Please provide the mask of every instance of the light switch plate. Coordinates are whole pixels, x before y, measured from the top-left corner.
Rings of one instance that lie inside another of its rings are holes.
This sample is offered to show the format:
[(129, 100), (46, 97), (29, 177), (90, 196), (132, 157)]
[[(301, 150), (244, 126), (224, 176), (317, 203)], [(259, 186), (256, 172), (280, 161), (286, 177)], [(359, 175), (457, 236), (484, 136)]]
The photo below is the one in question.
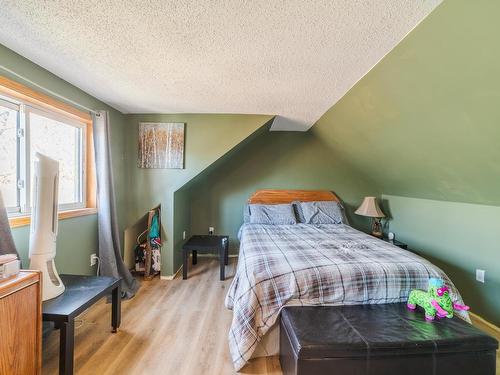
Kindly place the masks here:
[(476, 280), (482, 283), (486, 282), (485, 281), (485, 270), (477, 269), (476, 270)]
[(183, 235), (182, 236), (184, 241), (186, 238), (186, 231), (183, 231)]
[(210, 227), (208, 228), (208, 232), (211, 236), (212, 235), (215, 233), (214, 227)]

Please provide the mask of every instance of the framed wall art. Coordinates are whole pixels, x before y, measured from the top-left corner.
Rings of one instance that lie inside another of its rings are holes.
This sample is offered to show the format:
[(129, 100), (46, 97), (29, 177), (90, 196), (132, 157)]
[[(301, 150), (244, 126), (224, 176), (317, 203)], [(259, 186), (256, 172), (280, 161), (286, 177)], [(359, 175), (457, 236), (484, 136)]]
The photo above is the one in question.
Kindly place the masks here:
[(138, 145), (139, 149), (138, 156), (138, 168), (159, 168), (180, 169), (184, 169), (184, 147), (185, 123), (163, 123), (141, 122), (139, 125), (139, 136)]

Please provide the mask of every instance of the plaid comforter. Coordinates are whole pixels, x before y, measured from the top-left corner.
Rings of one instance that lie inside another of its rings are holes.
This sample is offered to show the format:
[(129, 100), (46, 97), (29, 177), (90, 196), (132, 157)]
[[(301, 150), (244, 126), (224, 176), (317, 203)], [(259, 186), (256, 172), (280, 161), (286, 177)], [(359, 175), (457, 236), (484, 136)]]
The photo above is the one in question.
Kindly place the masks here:
[[(458, 291), (443, 271), (423, 258), (356, 230), (346, 225), (274, 225), (244, 224), (240, 231), (241, 246), (236, 273), (225, 300), (226, 307), (233, 310), (233, 318), (229, 334), (229, 343), (234, 367), (239, 371), (250, 358), (259, 340), (277, 320), (281, 309), (286, 305), (343, 305), (393, 303), (406, 301), (410, 291), (415, 288), (426, 289), (430, 277), (441, 277), (450, 288), (454, 302), (463, 303)], [(468, 320), (467, 312), (461, 312), (461, 316)]]

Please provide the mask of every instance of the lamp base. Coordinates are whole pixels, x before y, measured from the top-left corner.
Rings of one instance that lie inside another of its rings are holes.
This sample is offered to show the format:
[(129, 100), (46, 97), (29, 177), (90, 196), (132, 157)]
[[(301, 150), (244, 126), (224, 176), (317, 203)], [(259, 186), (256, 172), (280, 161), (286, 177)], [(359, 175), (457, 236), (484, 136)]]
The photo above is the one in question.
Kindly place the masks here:
[(371, 235), (378, 238), (382, 238), (383, 237), (382, 226), (380, 218), (373, 218), (372, 221), (372, 230)]

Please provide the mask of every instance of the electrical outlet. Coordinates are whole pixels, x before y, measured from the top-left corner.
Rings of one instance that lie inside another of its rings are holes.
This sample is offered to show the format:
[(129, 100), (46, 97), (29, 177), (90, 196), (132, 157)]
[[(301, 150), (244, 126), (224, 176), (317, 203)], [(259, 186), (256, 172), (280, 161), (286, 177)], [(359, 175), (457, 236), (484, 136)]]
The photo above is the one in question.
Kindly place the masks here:
[(94, 253), (90, 255), (90, 266), (92, 266), (96, 265), (98, 258), (96, 254)]
[(208, 230), (209, 235), (213, 235), (215, 232), (215, 231), (214, 227), (209, 227)]
[(186, 238), (186, 231), (183, 231), (182, 237), (184, 241)]
[(482, 283), (486, 282), (485, 281), (485, 270), (477, 269), (476, 270), (476, 280)]

